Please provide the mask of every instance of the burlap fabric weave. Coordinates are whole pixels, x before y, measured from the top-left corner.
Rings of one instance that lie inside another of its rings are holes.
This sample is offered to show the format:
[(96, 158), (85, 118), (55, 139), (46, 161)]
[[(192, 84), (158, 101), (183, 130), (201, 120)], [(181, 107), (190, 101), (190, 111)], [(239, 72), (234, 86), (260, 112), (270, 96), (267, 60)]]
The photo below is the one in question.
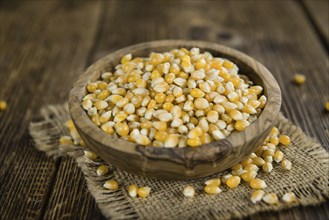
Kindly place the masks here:
[[(115, 168), (109, 164), (111, 171), (107, 176), (99, 177), (95, 173), (97, 166), (106, 162), (99, 160), (95, 162), (87, 159), (83, 155), (84, 148), (75, 146), (59, 146), (58, 140), (61, 135), (70, 135), (64, 124), (70, 117), (66, 105), (45, 106), (41, 112), (41, 118), (36, 122), (30, 122), (30, 133), (35, 142), (35, 147), (48, 155), (56, 157), (68, 155), (74, 158), (85, 176), (88, 189), (96, 201), (104, 216), (111, 219), (226, 219), (234, 217), (238, 218), (243, 217), (262, 211), (281, 210), (300, 205), (314, 205), (322, 202), (329, 198), (329, 154), (319, 143), (304, 134), (301, 129), (295, 126), (281, 115), (277, 125), (280, 130), (291, 137), (293, 143), (288, 147), (282, 149), (288, 159), (292, 161), (293, 167), (291, 171), (283, 171), (278, 164), (274, 164), (274, 170), (269, 174), (259, 171), (259, 177), (265, 180), (268, 186), (264, 191), (269, 192), (276, 192), (280, 199), (284, 193), (290, 191), (294, 192), (298, 198), (298, 203), (286, 204), (281, 202), (277, 205), (268, 205), (263, 202), (256, 205), (250, 202), (251, 189), (246, 183), (242, 183), (238, 188), (231, 190), (226, 187), (221, 187), (223, 191), (220, 195), (209, 196), (203, 193), (204, 180), (211, 178), (206, 178), (187, 181), (166, 181), (150, 179), (130, 174)], [(132, 183), (142, 186), (148, 186), (152, 188), (151, 194), (147, 199), (130, 198), (127, 193), (127, 187)], [(102, 186), (105, 181), (114, 178), (120, 183), (120, 189), (116, 191), (105, 190)], [(182, 189), (188, 184), (193, 185), (197, 192), (194, 198), (185, 198), (182, 194)], [(223, 174), (219, 173), (212, 176), (216, 177)]]

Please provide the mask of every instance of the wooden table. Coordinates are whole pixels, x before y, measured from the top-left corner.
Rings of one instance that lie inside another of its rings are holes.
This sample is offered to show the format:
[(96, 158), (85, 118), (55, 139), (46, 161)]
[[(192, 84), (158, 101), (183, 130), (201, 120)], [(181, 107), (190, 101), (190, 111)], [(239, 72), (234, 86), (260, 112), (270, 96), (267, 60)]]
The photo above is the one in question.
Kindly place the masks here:
[[(212, 41), (227, 45), (247, 53), (260, 61), (271, 70), (282, 88), (283, 98), (282, 110), (287, 118), (299, 126), (310, 136), (317, 138), (329, 151), (329, 114), (324, 112), (323, 107), (325, 100), (329, 100), (329, 84), (328, 61), (329, 35), (328, 24), (329, 16), (328, 1), (246, 1), (158, 1), (149, 2), (131, 1), (1, 1), (1, 31), (0, 98), (8, 101), (8, 110), (0, 113), (0, 219), (103, 219), (93, 199), (87, 191), (82, 173), (71, 158), (62, 158), (55, 161), (35, 149), (27, 130), (30, 121), (43, 105), (66, 102), (71, 85), (88, 65), (106, 54), (122, 47), (141, 42), (159, 39), (188, 39)], [(256, 219), (268, 218), (273, 219), (329, 219), (328, 201), (321, 205), (313, 207), (301, 207), (282, 212), (261, 213), (249, 218)], [(306, 84), (300, 87), (292, 84), (291, 79), (294, 73), (306, 74), (307, 80)]]

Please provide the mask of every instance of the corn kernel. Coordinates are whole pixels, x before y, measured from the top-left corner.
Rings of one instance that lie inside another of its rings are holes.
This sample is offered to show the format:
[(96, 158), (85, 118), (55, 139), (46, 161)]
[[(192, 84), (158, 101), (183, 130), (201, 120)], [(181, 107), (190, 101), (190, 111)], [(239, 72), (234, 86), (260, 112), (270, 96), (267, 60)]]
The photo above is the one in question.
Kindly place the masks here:
[(206, 181), (205, 180), (205, 185), (213, 185), (220, 186), (221, 182), (220, 178), (212, 178), (214, 179), (210, 179)]
[(86, 157), (91, 160), (96, 160), (97, 159), (97, 155), (93, 152), (89, 151), (84, 151), (84, 153), (85, 157)]
[(240, 120), (235, 123), (235, 129), (239, 131), (242, 131), (246, 129), (250, 124), (251, 123), (244, 119), (242, 120)]
[(164, 143), (164, 147), (170, 148), (175, 147), (178, 145), (178, 140), (179, 140), (177, 135), (175, 134), (169, 134), (166, 138)]
[(289, 136), (285, 135), (281, 135), (279, 139), (279, 141), (282, 145), (287, 146), (291, 144), (291, 141)]
[(115, 127), (116, 132), (121, 136), (127, 136), (129, 133), (129, 126), (125, 123), (120, 122), (116, 123), (114, 127)]
[(115, 180), (110, 180), (106, 181), (103, 185), (104, 188), (111, 190), (117, 190), (119, 187), (119, 185), (117, 181)]
[(266, 194), (262, 199), (264, 202), (271, 205), (279, 203), (279, 201), (277, 195), (274, 193), (268, 193), (270, 194)]
[(104, 165), (102, 165), (98, 167), (96, 171), (96, 172), (98, 176), (102, 176), (106, 175), (109, 171), (108, 167)]
[(185, 197), (189, 197), (190, 198), (194, 197), (195, 193), (195, 189), (191, 186), (187, 185), (188, 186), (185, 186), (183, 190), (183, 194)]
[(256, 179), (252, 179), (250, 182), (250, 187), (257, 190), (263, 189), (267, 187), (267, 186), (264, 180), (258, 179), (260, 178), (255, 178)]
[(61, 136), (59, 140), (59, 144), (62, 145), (73, 145), (73, 142), (71, 137), (69, 136)]
[(305, 83), (306, 79), (305, 75), (299, 74), (295, 74), (293, 78), (294, 82), (298, 85), (301, 85)]
[(229, 178), (228, 178), (226, 182), (226, 185), (230, 188), (232, 189), (237, 187), (240, 183), (241, 179), (239, 176), (233, 176)]
[(137, 195), (138, 188), (137, 185), (133, 184), (131, 184), (128, 188), (128, 193), (131, 198), (135, 198)]
[(292, 165), (291, 161), (287, 160), (288, 159), (283, 159), (281, 163), (281, 167), (285, 170), (291, 170), (292, 169)]
[(326, 111), (328, 111), (329, 113), (329, 101), (327, 102), (326, 102), (324, 106)]
[(251, 180), (255, 179), (256, 175), (257, 177), (257, 172), (253, 171), (249, 171), (245, 172), (241, 174), (241, 178), (246, 182), (250, 182)]
[(278, 163), (282, 161), (284, 156), (283, 152), (278, 150), (274, 153), (273, 157), (274, 161)]
[(252, 203), (256, 204), (257, 203), (261, 201), (265, 194), (266, 193), (262, 190), (257, 190), (253, 192), (250, 199)]
[(285, 193), (282, 198), (282, 202), (283, 201), (286, 203), (293, 203), (297, 201), (296, 195), (292, 192), (287, 192), (289, 193)]
[(218, 187), (220, 186), (214, 185), (210, 184), (212, 185), (206, 185), (204, 189), (205, 192), (210, 195), (216, 195), (222, 192), (222, 190)]
[(144, 198), (148, 197), (150, 193), (151, 189), (152, 188), (145, 186), (147, 187), (142, 187), (137, 190), (137, 193), (139, 197)]
[(272, 171), (273, 170), (273, 166), (272, 163), (268, 162), (264, 163), (262, 167), (263, 171), (268, 173)]
[(187, 140), (187, 145), (191, 147), (196, 147), (202, 144), (200, 139), (198, 138), (191, 138)]

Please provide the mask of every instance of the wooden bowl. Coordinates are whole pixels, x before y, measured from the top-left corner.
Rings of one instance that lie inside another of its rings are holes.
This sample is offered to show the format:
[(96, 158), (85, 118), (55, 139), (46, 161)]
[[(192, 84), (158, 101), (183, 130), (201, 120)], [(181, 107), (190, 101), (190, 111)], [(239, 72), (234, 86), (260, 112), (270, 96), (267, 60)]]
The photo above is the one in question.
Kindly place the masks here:
[[(101, 59), (92, 65), (83, 73), (70, 91), (69, 102), (69, 111), (77, 130), (89, 148), (104, 160), (123, 170), (136, 174), (144, 176), (165, 179), (187, 179), (207, 176), (224, 170), (232, 166), (240, 161), (246, 156), (255, 150), (264, 140), (274, 125), (280, 110), (281, 100), (281, 92), (278, 84), (270, 72), (261, 64), (252, 58), (236, 50), (217, 44), (209, 42), (178, 40), (163, 40), (143, 43), (127, 47), (112, 53)], [(201, 51), (208, 51), (214, 55), (227, 58), (234, 62), (238, 65), (240, 72), (250, 77), (251, 80), (257, 84), (263, 86), (265, 94), (267, 98), (267, 103), (258, 119), (242, 132), (234, 132), (225, 139), (200, 146), (196, 148), (184, 147), (186, 148), (165, 148), (149, 146), (145, 147), (119, 138), (114, 135), (109, 135), (105, 133), (90, 120), (86, 112), (81, 106), (82, 99), (86, 93), (86, 87), (87, 83), (99, 79), (101, 73), (107, 71), (111, 71), (113, 67), (119, 63), (122, 56), (128, 53), (132, 53), (134, 57), (139, 56), (144, 57), (148, 56), (150, 52), (163, 52), (182, 47), (188, 48), (199, 47)]]

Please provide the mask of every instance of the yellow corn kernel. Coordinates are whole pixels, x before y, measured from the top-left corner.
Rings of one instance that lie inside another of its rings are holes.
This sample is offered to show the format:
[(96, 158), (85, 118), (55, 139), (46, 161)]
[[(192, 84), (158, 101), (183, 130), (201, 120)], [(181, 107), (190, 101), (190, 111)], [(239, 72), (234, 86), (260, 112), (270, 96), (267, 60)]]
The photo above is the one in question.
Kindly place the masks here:
[(154, 139), (161, 142), (164, 142), (168, 134), (166, 133), (168, 132), (162, 131), (156, 131), (154, 135)]
[(164, 144), (165, 147), (169, 148), (176, 147), (178, 143), (179, 139), (178, 140), (178, 135), (174, 134), (169, 134), (166, 138)]
[(169, 102), (165, 102), (162, 106), (163, 109), (169, 112), (173, 109), (174, 105), (173, 104)]
[(84, 151), (84, 153), (85, 157), (91, 160), (96, 160), (98, 156), (93, 152), (91, 151)]
[(282, 202), (283, 201), (286, 203), (293, 203), (297, 201), (296, 195), (292, 192), (287, 192), (289, 193), (285, 193), (282, 198)]
[(264, 202), (271, 205), (279, 203), (279, 201), (277, 195), (274, 193), (268, 193), (270, 194), (266, 194), (262, 199)]
[(277, 127), (273, 127), (270, 133), (270, 136), (277, 137), (279, 134), (280, 133), (278, 128)]
[(105, 133), (109, 134), (113, 134), (114, 133), (114, 129), (108, 124), (106, 123), (102, 125), (101, 128)]
[(200, 127), (196, 127), (192, 129), (191, 129), (189, 133), (188, 134), (188, 138), (197, 138), (201, 136), (202, 134), (203, 133), (201, 128)]
[(72, 119), (68, 119), (70, 120), (66, 121), (66, 126), (69, 130), (73, 130), (74, 129), (75, 131), (75, 127), (73, 122)]
[(156, 101), (152, 99), (151, 99), (147, 107), (147, 109), (154, 109), (156, 105)]
[(252, 171), (258, 172), (259, 168), (254, 164), (249, 164), (243, 168), (245, 169), (243, 170)]
[(127, 136), (129, 133), (129, 126), (125, 123), (118, 122), (120, 123), (116, 123), (114, 127), (115, 127), (116, 132), (121, 136)]
[(122, 99), (124, 98), (120, 95), (111, 95), (110, 100), (113, 104), (118, 104), (116, 103)]
[(230, 188), (232, 189), (237, 187), (240, 183), (241, 179), (239, 176), (233, 176), (229, 178), (226, 180), (226, 185)]
[(154, 121), (153, 123), (153, 127), (159, 131), (166, 131), (167, 129), (167, 123), (162, 121)]
[(189, 76), (190, 75), (184, 72), (181, 72), (176, 76), (183, 79), (187, 79)]
[(245, 113), (250, 114), (256, 114), (257, 112), (255, 108), (248, 104), (245, 104), (243, 110), (241, 110)]
[(101, 81), (97, 83), (97, 88), (101, 90), (105, 90), (107, 87), (107, 83), (102, 81)]
[(180, 67), (176, 64), (174, 64), (170, 66), (170, 70), (169, 68), (170, 73), (175, 73), (173, 74), (178, 75), (180, 72)]
[(122, 111), (121, 111), (117, 113), (114, 118), (114, 122), (121, 122), (125, 120), (128, 116), (126, 112)]
[(234, 63), (232, 63), (232, 62), (228, 60), (224, 60), (223, 65), (224, 67), (228, 69), (232, 69), (234, 67)]
[(165, 75), (165, 80), (168, 84), (172, 84), (174, 81), (174, 80), (176, 77), (174, 73), (169, 73)]
[(7, 109), (7, 105), (6, 101), (2, 100), (0, 100), (0, 111), (5, 111)]
[(264, 163), (262, 167), (263, 171), (268, 173), (272, 171), (273, 170), (273, 166), (272, 163), (268, 162)]
[(147, 84), (145, 80), (143, 79), (137, 79), (135, 84), (137, 88), (145, 88)]
[(191, 186), (188, 185), (184, 187), (183, 191), (183, 195), (186, 197), (190, 197), (190, 198), (194, 197), (195, 193), (195, 189)]
[(229, 116), (234, 120), (239, 121), (243, 120), (243, 116), (241, 112), (235, 109), (233, 109), (233, 110), (229, 112)]
[(100, 124), (99, 117), (99, 115), (97, 114), (93, 115), (92, 115), (91, 119), (93, 123), (97, 125), (98, 126), (100, 126), (101, 122)]
[(270, 143), (274, 144), (276, 147), (279, 143), (279, 138), (277, 137), (270, 137)]
[(149, 196), (151, 189), (150, 187), (142, 187), (138, 189), (137, 192), (138, 196), (142, 198), (145, 198)]
[(191, 96), (193, 96), (195, 98), (200, 98), (204, 96), (205, 94), (202, 90), (197, 88), (193, 88), (191, 91)]
[(255, 164), (257, 166), (263, 166), (265, 163), (264, 159), (260, 157), (255, 157), (251, 160), (253, 160), (253, 164)]
[(220, 186), (221, 185), (221, 181), (220, 178), (212, 178), (214, 179), (210, 179), (206, 181), (205, 180), (205, 185), (213, 185)]
[(284, 155), (282, 151), (278, 150), (274, 153), (273, 157), (274, 161), (278, 163), (282, 161), (284, 157)]
[(305, 75), (299, 74), (295, 74), (293, 78), (293, 80), (297, 85), (301, 85), (305, 83), (306, 79)]
[(326, 102), (324, 106), (325, 110), (329, 112), (329, 101), (327, 102)]
[(285, 135), (281, 135), (279, 139), (279, 141), (282, 145), (287, 146), (291, 144), (291, 141), (289, 136)]
[(292, 169), (292, 165), (291, 161), (287, 160), (288, 159), (283, 159), (281, 163), (281, 167), (285, 170), (291, 170)]
[(253, 192), (250, 199), (252, 203), (256, 204), (257, 203), (261, 201), (265, 194), (266, 193), (262, 190), (257, 190)]
[(109, 96), (110, 92), (108, 90), (104, 90), (102, 91), (97, 95), (97, 99), (105, 100), (103, 99), (105, 99)]
[(164, 58), (164, 56), (160, 53), (151, 53), (150, 56), (150, 61), (153, 65), (157, 65), (163, 62)]
[(88, 92), (93, 93), (97, 88), (97, 83), (89, 83), (86, 88)]
[(157, 78), (160, 78), (161, 76), (160, 72), (159, 71), (155, 69), (155, 70), (152, 71), (151, 76), (152, 81), (153, 80)]
[(129, 60), (130, 62), (132, 58), (132, 54), (128, 54), (124, 55), (121, 59), (121, 64), (125, 64), (129, 62)]
[(207, 144), (211, 142), (212, 140), (211, 136), (207, 133), (203, 133), (200, 137), (200, 140), (202, 144)]
[(109, 171), (108, 167), (104, 165), (102, 165), (98, 167), (96, 171), (96, 172), (98, 176), (102, 176), (106, 175)]
[(246, 182), (250, 182), (252, 180), (257, 176), (257, 172), (253, 171), (249, 171), (245, 172), (241, 174), (241, 178)]
[(62, 145), (73, 145), (73, 142), (71, 137), (69, 136), (61, 136), (59, 139), (59, 144)]
[(128, 193), (130, 197), (135, 198), (137, 195), (138, 188), (137, 185), (133, 184), (129, 186), (128, 189)]
[(140, 128), (147, 128), (148, 129), (152, 127), (152, 122), (147, 120), (142, 122), (141, 122), (140, 126), (142, 127)]
[(196, 147), (201, 145), (202, 144), (200, 139), (198, 138), (191, 138), (187, 140), (187, 145), (191, 147)]
[(267, 187), (267, 186), (264, 180), (258, 179), (260, 178), (255, 178), (256, 179), (252, 179), (250, 182), (250, 187), (257, 190), (263, 189)]
[(253, 163), (253, 162), (252, 158), (249, 157), (245, 158), (245, 159), (241, 161), (241, 165), (244, 167), (248, 165), (249, 164)]
[(214, 185), (206, 185), (204, 189), (205, 192), (210, 195), (216, 195), (222, 192), (222, 190), (218, 187), (220, 186)]
[(202, 98), (197, 98), (196, 100), (195, 98), (194, 105), (196, 109), (198, 109), (202, 110), (207, 108), (209, 107), (209, 103), (206, 99)]
[(106, 181), (103, 185), (104, 188), (111, 190), (117, 190), (119, 187), (119, 185), (117, 181), (115, 180), (110, 180)]
[(145, 135), (144, 135), (140, 134), (142, 135), (137, 135), (135, 139), (136, 143), (142, 145), (149, 145), (151, 142), (149, 138)]
[(242, 131), (246, 129), (250, 124), (250, 122), (244, 119), (242, 120), (240, 120), (235, 123), (235, 129), (239, 131)]

